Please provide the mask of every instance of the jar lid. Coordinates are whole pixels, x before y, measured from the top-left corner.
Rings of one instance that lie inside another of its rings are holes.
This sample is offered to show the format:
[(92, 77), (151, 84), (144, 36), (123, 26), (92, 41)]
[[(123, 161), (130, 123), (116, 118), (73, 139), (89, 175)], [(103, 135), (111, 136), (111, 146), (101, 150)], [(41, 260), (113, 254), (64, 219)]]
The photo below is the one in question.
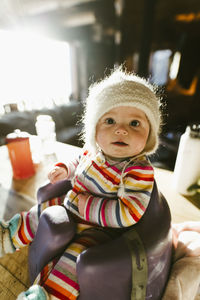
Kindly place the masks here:
[(18, 130), (20, 129), (15, 129), (17, 130), (14, 130), (14, 132), (10, 133), (6, 136), (6, 144), (13, 142), (20, 141), (30, 138), (28, 137), (30, 136), (29, 133)]

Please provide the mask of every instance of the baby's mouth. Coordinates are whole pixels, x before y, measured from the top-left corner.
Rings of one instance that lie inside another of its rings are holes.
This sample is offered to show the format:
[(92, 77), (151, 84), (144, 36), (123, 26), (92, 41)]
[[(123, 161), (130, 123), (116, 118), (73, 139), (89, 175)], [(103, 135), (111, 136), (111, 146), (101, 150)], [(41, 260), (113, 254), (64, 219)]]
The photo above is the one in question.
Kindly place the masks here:
[(118, 146), (127, 146), (129, 145), (124, 142), (120, 141), (116, 141), (116, 142), (111, 143)]

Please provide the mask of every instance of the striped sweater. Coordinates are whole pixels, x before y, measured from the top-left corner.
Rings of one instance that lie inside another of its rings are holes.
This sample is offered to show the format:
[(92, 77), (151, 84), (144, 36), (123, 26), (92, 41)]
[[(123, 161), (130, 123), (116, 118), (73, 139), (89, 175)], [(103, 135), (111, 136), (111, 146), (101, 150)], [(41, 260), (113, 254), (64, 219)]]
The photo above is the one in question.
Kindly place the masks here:
[[(138, 222), (144, 213), (149, 203), (154, 181), (154, 171), (152, 166), (146, 156), (139, 157), (134, 160), (114, 161), (109, 160), (100, 152), (94, 157), (89, 151), (85, 150), (79, 157), (72, 162), (65, 164), (68, 169), (68, 179), (71, 179), (73, 188), (67, 194), (65, 198), (64, 204), (72, 213), (89, 222), (105, 227), (121, 228), (130, 226)], [(79, 194), (88, 192), (89, 196), (87, 199), (83, 217), (79, 214), (78, 207)]]

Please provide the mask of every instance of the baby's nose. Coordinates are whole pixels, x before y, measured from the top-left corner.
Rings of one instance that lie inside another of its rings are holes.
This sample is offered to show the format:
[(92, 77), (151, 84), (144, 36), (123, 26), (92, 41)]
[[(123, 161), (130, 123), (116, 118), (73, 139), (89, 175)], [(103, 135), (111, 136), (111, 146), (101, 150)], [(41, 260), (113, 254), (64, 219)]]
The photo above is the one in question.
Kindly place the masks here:
[(116, 129), (115, 134), (118, 135), (128, 135), (128, 133), (126, 129), (122, 127), (120, 127)]

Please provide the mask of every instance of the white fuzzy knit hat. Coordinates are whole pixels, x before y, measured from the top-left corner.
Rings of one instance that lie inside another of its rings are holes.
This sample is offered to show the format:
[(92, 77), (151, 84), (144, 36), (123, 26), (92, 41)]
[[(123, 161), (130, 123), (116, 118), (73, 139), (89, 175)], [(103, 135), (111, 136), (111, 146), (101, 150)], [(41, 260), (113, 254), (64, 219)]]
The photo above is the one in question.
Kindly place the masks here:
[(155, 152), (158, 146), (158, 137), (161, 123), (160, 100), (156, 95), (154, 87), (144, 79), (136, 75), (124, 73), (120, 67), (108, 77), (98, 83), (92, 85), (89, 89), (89, 94), (86, 100), (85, 113), (83, 118), (84, 128), (83, 136), (85, 143), (91, 150), (96, 152), (98, 148), (96, 141), (96, 126), (100, 118), (107, 112), (115, 107), (124, 106), (130, 106), (135, 107), (141, 110), (145, 113), (150, 124), (150, 133), (144, 151), (141, 153), (147, 154), (151, 154)]

